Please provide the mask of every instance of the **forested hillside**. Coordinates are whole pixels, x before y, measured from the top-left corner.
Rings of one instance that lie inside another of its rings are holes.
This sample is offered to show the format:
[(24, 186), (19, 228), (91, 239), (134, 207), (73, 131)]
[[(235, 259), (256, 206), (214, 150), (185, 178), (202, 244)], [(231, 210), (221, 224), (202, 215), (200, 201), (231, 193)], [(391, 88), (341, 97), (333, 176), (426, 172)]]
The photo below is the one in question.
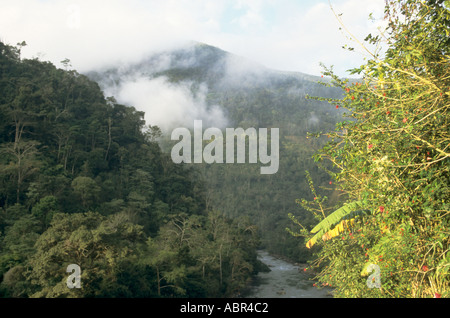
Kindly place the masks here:
[[(56, 68), (52, 63), (20, 58), (20, 50), (24, 43), (14, 47), (0, 42), (0, 295), (4, 297), (212, 297), (230, 296), (239, 291), (257, 271), (256, 251), (259, 241), (253, 222), (247, 217), (227, 218), (207, 205), (205, 183), (193, 167), (173, 164), (169, 154), (163, 153), (154, 138), (158, 135), (158, 127), (145, 126), (144, 113), (131, 106), (119, 104), (112, 98), (105, 98), (97, 83), (69, 68), (65, 60), (66, 70)], [(78, 264), (81, 268), (81, 289), (66, 287), (66, 269), (69, 264)]]
[[(192, 127), (192, 119), (203, 119), (203, 127), (236, 128), (280, 128), (280, 168), (274, 175), (261, 175), (259, 164), (190, 164), (192, 168), (200, 172), (206, 181), (206, 203), (208, 207), (221, 211), (230, 217), (248, 216), (258, 227), (262, 242), (262, 247), (273, 253), (304, 263), (312, 254), (306, 249), (302, 238), (292, 237), (284, 228), (292, 226), (287, 214), (292, 213), (308, 224), (314, 222), (309, 213), (296, 203), (297, 198), (310, 194), (305, 170), (310, 171), (315, 182), (324, 187), (332, 202), (337, 202), (338, 198), (330, 186), (328, 175), (319, 169), (312, 157), (328, 138), (308, 138), (308, 134), (332, 131), (336, 123), (342, 119), (342, 109), (331, 107), (327, 103), (305, 98), (309, 95), (337, 98), (342, 95), (341, 91), (330, 86), (317, 84), (324, 78), (293, 72), (281, 72), (269, 69), (215, 47), (200, 43), (191, 43), (176, 50), (153, 54), (139, 62), (132, 64), (117, 65), (89, 72), (88, 76), (99, 83), (106, 93), (128, 101), (129, 91), (136, 95), (142, 94), (145, 98), (136, 99), (137, 107), (152, 109), (156, 112), (166, 112), (166, 118), (160, 122), (170, 122), (158, 140), (165, 151), (169, 153), (174, 142), (170, 142), (170, 133), (174, 127)], [(166, 91), (173, 96), (186, 92), (178, 103), (184, 105), (182, 109), (171, 107), (161, 95), (160, 90)], [(149, 115), (148, 120), (151, 125), (162, 118)], [(181, 100), (193, 100), (197, 106), (185, 103)], [(194, 108), (203, 105), (200, 110)]]

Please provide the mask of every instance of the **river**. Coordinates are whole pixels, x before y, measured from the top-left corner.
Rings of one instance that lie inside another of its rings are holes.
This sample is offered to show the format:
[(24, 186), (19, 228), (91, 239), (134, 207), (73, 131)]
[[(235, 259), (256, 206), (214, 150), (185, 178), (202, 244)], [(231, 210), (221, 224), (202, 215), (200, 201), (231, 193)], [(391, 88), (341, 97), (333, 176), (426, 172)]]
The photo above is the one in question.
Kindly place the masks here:
[(267, 251), (258, 251), (258, 258), (270, 268), (271, 272), (260, 272), (257, 276), (254, 282), (247, 292), (245, 297), (250, 298), (331, 298), (331, 288), (318, 288), (313, 286), (314, 282), (310, 280), (311, 276), (304, 273), (299, 266), (290, 263), (272, 256)]

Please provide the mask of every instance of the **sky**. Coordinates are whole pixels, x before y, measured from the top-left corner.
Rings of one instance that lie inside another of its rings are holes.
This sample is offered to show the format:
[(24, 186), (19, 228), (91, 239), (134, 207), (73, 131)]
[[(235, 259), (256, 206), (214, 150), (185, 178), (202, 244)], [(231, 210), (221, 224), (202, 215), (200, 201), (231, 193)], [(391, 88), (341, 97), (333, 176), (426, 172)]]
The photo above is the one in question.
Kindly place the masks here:
[[(348, 34), (339, 29), (340, 25), (331, 8), (328, 0), (148, 0), (68, 0), (0, 0), (0, 41), (13, 45), (26, 40), (27, 45), (22, 51), (22, 57), (49, 61), (62, 68), (60, 61), (69, 58), (73, 68), (81, 72), (116, 63), (137, 61), (149, 54), (177, 47), (189, 41), (202, 42), (246, 58), (269, 68), (284, 71), (295, 71), (319, 76), (321, 71), (320, 63), (333, 67), (338, 76), (346, 76), (346, 70), (362, 65), (364, 56), (357, 45), (348, 38)], [(335, 13), (342, 13), (341, 17), (347, 29), (361, 41), (367, 34), (375, 31), (381, 23), (367, 19), (372, 11), (374, 18), (382, 18), (385, 0), (330, 0)], [(358, 48), (354, 53), (341, 49), (344, 44)]]

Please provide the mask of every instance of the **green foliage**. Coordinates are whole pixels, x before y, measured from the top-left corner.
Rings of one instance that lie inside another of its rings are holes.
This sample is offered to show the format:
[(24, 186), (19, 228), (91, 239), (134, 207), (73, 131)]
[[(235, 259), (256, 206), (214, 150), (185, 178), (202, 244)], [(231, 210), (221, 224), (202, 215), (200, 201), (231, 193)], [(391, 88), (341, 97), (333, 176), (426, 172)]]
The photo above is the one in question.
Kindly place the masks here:
[(233, 296), (248, 285), (253, 274), (257, 272), (256, 249), (259, 243), (256, 228), (245, 218), (229, 219), (217, 212), (211, 212), (206, 216), (189, 216), (182, 214), (175, 216), (165, 225), (161, 228), (159, 237), (147, 240), (147, 249), (146, 256), (140, 261), (156, 269), (156, 284), (158, 296), (173, 296), (218, 297), (222, 295)]
[[(328, 233), (334, 225), (337, 232), (327, 235), (333, 237), (337, 235), (343, 231), (343, 223), (348, 216), (356, 212), (360, 212), (361, 202), (357, 201), (358, 202), (352, 202), (348, 204), (341, 207), (326, 217), (309, 232), (316, 234), (307, 242), (306, 247), (310, 248), (314, 245), (319, 238), (326, 240), (323, 236)], [(335, 226), (339, 224), (342, 227)]]
[(337, 224), (339, 222), (345, 217), (347, 216), (361, 207), (361, 202), (356, 201), (358, 202), (352, 202), (348, 204), (343, 206), (329, 215), (311, 230), (311, 233), (324, 233), (331, 229), (332, 226)]
[[(384, 36), (387, 47), (382, 59), (379, 53), (374, 53), (366, 64), (352, 71), (362, 76), (361, 81), (349, 86), (349, 81), (340, 79), (327, 69), (324, 74), (332, 76), (335, 85), (342, 88), (345, 94), (342, 99), (329, 101), (349, 110), (351, 120), (340, 123), (331, 135), (332, 140), (317, 156), (318, 161), (329, 159), (339, 171), (332, 174), (340, 191), (346, 196), (347, 202), (362, 201), (370, 213), (359, 219), (341, 237), (322, 243), (315, 263), (320, 269), (319, 278), (322, 284), (334, 286), (337, 297), (448, 297), (450, 292), (449, 267), (449, 179), (449, 118), (450, 76), (448, 42), (450, 11), (441, 1), (387, 1), (386, 12), (387, 29), (382, 36), (365, 38), (370, 44), (380, 44)], [(371, 264), (380, 266), (381, 288), (367, 288), (364, 268)]]
[[(86, 214), (79, 213), (73, 214), (57, 214), (53, 217), (51, 226), (40, 236), (35, 245), (36, 251), (27, 262), (32, 271), (26, 274), (34, 292), (29, 297), (91, 297), (127, 296), (127, 286), (117, 282), (117, 273), (123, 270), (124, 264), (136, 258), (133, 250), (138, 243), (144, 241), (144, 234), (141, 226), (133, 224), (127, 220), (126, 216), (121, 214), (113, 215), (107, 218), (95, 213), (90, 212)], [(78, 264), (82, 269), (82, 288), (69, 289), (66, 285), (67, 274), (65, 271), (68, 264)]]
[[(296, 198), (299, 192), (304, 192), (309, 186), (302, 171), (311, 168), (314, 164), (312, 157), (314, 153), (308, 138), (293, 137), (281, 139), (280, 160), (280, 166), (278, 172), (272, 175), (261, 175), (259, 165), (250, 164), (228, 165), (210, 165), (204, 164), (201, 171), (206, 176), (207, 184), (206, 193), (209, 205), (213, 208), (222, 210), (229, 217), (249, 216), (257, 226), (260, 233), (263, 248), (272, 253), (283, 256), (298, 262), (303, 262), (309, 259), (312, 254), (304, 247), (303, 239), (290, 236), (285, 230), (290, 221), (285, 216), (290, 213), (294, 214), (306, 224), (310, 224), (315, 221), (307, 214), (304, 208), (296, 205)], [(320, 173), (316, 166), (314, 170), (314, 179), (322, 184), (326, 184), (328, 180), (326, 173)], [(331, 191), (324, 190), (332, 195)]]
[(52, 196), (47, 196), (42, 198), (39, 202), (32, 207), (31, 214), (41, 221), (41, 222), (44, 226), (48, 226), (50, 223), (55, 213), (58, 212), (59, 207), (57, 201), (56, 197)]
[[(220, 105), (228, 121), (227, 127), (280, 128), (280, 167), (275, 175), (261, 175), (258, 165), (245, 163), (237, 165), (217, 164), (192, 165), (205, 181), (204, 189), (207, 209), (219, 210), (231, 218), (244, 215), (249, 216), (258, 227), (263, 247), (271, 253), (282, 255), (295, 261), (306, 261), (311, 254), (304, 246), (302, 239), (292, 237), (284, 229), (290, 224), (285, 215), (292, 212), (305, 222), (312, 221), (304, 209), (296, 205), (295, 200), (299, 194), (308, 191), (308, 185), (303, 171), (308, 170), (313, 174), (314, 180), (324, 187), (330, 182), (327, 174), (318, 169), (312, 158), (315, 152), (323, 145), (326, 138), (317, 139), (307, 137), (308, 132), (324, 131), (332, 129), (341, 118), (341, 109), (330, 110), (326, 102), (306, 99), (306, 95), (322, 95), (328, 97), (341, 97), (340, 89), (329, 86), (325, 87), (315, 82), (318, 77), (292, 72), (280, 72), (253, 65), (229, 53), (208, 45), (198, 43), (191, 46), (164, 53), (164, 59), (170, 58), (170, 65), (167, 70), (154, 73), (154, 63), (162, 58), (158, 55), (152, 55), (141, 62), (128, 66), (125, 70), (114, 67), (96, 72), (87, 73), (89, 77), (97, 81), (104, 87), (117, 87), (124, 81), (122, 74), (144, 74), (150, 78), (162, 77), (173, 85), (188, 85), (193, 96), (202, 95), (207, 87), (205, 102), (208, 108)], [(173, 145), (169, 139), (170, 135), (159, 138), (160, 146), (169, 153)], [(337, 197), (328, 191), (333, 203)], [(204, 128), (209, 127), (204, 119)]]
[[(70, 60), (63, 60), (66, 70), (58, 69), (50, 63), (20, 58), (20, 49), (25, 43), (13, 47), (0, 43), (0, 296), (5, 297), (187, 297), (229, 296), (239, 291), (257, 271), (256, 249), (259, 241), (248, 220), (231, 220), (216, 213), (213, 217), (205, 201), (204, 182), (193, 168), (174, 164), (169, 155), (162, 152), (156, 141), (161, 135), (159, 127), (145, 127), (144, 114), (133, 107), (117, 104), (113, 97), (106, 99), (96, 83), (70, 69)], [(68, 274), (66, 270), (68, 264), (78, 264), (81, 268), (81, 288), (70, 289), (65, 285)], [(220, 224), (220, 231), (213, 232), (211, 223)]]

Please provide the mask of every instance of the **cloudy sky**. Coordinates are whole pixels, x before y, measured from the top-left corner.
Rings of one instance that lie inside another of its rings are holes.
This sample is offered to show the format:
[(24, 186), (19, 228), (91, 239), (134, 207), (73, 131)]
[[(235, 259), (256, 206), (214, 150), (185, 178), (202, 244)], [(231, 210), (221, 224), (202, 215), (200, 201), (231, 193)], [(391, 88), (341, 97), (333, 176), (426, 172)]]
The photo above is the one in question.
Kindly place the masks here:
[[(206, 43), (247, 58), (270, 68), (287, 71), (298, 71), (315, 75), (320, 75), (320, 62), (333, 66), (340, 76), (346, 75), (345, 70), (361, 65), (363, 56), (357, 52), (353, 54), (340, 48), (345, 44), (353, 45), (339, 29), (339, 24), (332, 11), (328, 0), (112, 0), (105, 1), (94, 0), (0, 0), (0, 39), (10, 45), (26, 40), (28, 45), (23, 51), (23, 57), (38, 57), (42, 60), (48, 60), (59, 66), (62, 59), (69, 58), (74, 68), (81, 72), (118, 61), (134, 61), (152, 52), (174, 47), (190, 40)], [(377, 27), (377, 23), (369, 21), (368, 16), (372, 11), (375, 18), (382, 16), (384, 0), (330, 0), (336, 13), (343, 13), (342, 18), (347, 28), (361, 39)]]

